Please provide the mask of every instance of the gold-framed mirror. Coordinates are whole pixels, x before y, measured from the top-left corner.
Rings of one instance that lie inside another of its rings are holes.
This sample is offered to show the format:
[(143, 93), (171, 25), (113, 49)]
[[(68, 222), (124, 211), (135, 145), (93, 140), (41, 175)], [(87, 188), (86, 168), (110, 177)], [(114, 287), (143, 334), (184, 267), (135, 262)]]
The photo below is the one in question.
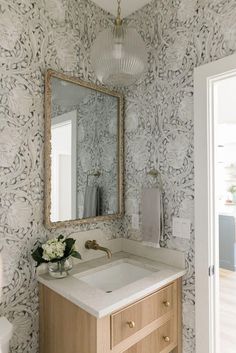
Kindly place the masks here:
[(122, 94), (113, 91), (52, 70), (47, 70), (45, 78), (45, 225), (49, 228), (55, 228), (78, 224), (90, 223), (100, 221), (106, 221), (122, 217), (124, 210), (123, 201), (124, 155), (123, 128), (124, 130), (123, 107), (124, 103)]

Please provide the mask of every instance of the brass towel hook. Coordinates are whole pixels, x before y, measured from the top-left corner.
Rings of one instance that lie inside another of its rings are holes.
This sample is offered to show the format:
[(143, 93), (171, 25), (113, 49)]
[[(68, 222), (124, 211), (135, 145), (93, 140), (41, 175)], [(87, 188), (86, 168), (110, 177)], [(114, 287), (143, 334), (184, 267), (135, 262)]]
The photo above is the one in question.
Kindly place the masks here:
[(154, 178), (158, 179), (159, 188), (163, 191), (163, 185), (162, 178), (160, 172), (156, 169), (151, 169), (148, 173), (147, 171), (147, 175), (148, 175)]

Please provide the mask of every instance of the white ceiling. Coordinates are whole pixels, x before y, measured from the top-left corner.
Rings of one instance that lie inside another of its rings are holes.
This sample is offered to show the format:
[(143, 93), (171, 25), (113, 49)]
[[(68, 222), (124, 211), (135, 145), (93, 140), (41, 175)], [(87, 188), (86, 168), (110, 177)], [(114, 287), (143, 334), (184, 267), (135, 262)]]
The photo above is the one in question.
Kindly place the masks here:
[[(122, 17), (126, 17), (132, 13), (139, 9), (151, 1), (151, 0), (121, 0)], [(117, 0), (94, 0), (92, 1), (105, 10), (113, 14), (114, 15), (116, 15), (117, 11)]]

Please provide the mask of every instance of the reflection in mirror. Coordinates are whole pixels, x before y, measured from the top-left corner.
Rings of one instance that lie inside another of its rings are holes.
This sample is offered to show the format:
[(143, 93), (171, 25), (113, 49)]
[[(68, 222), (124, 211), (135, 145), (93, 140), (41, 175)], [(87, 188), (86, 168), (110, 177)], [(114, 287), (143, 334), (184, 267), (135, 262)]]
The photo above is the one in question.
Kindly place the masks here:
[(46, 147), (46, 173), (51, 176), (45, 180), (50, 180), (50, 185), (46, 187), (47, 206), (46, 215), (46, 223), (52, 226), (59, 226), (58, 222), (66, 222), (78, 220), (88, 221), (97, 217), (102, 219), (113, 216), (120, 216), (122, 212), (122, 177), (123, 173), (122, 122), (121, 110), (122, 95), (102, 89), (96, 86), (84, 83), (77, 79), (68, 78), (64, 75), (49, 71), (47, 75), (46, 120), (47, 129), (50, 127), (49, 142), (46, 138), (46, 144), (50, 145), (51, 155), (48, 156), (48, 151)]

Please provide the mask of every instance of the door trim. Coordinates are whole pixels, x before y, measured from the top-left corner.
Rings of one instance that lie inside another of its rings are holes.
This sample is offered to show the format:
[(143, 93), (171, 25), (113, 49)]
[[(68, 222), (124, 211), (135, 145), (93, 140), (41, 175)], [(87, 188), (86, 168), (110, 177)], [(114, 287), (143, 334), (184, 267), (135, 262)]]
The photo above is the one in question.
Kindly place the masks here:
[[(196, 353), (218, 353), (219, 346), (218, 341), (218, 296), (219, 292), (218, 287), (219, 278), (218, 274), (219, 266), (218, 248), (219, 244), (218, 237), (218, 217), (216, 217), (216, 212), (215, 191), (216, 187), (215, 164), (214, 122), (213, 101), (213, 86), (215, 81), (221, 80), (236, 74), (236, 56), (235, 54), (194, 69), (194, 154), (195, 176), (195, 243), (196, 305), (195, 309), (196, 315)], [(215, 274), (209, 277), (209, 269), (213, 265), (215, 269)]]

